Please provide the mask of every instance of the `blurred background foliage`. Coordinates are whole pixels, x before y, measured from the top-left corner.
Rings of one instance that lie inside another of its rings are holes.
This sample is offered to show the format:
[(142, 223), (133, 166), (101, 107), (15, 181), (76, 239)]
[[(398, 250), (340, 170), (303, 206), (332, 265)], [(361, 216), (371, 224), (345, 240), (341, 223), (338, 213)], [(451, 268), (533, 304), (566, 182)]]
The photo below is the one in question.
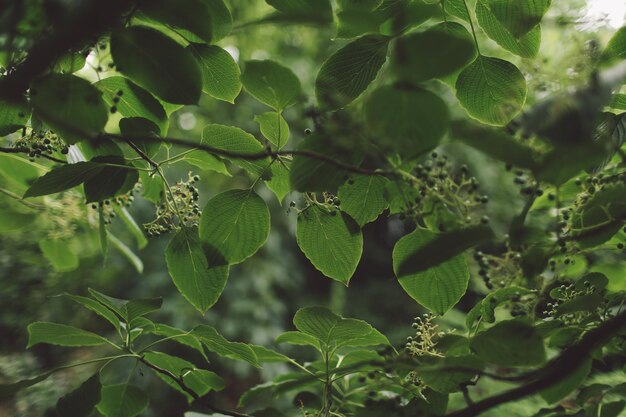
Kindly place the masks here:
[[(397, 216), (380, 218), (364, 227), (364, 254), (349, 288), (322, 276), (305, 258), (295, 243), (295, 213), (289, 213), (289, 201), (301, 198), (297, 195), (288, 196), (281, 206), (268, 189), (260, 189), (271, 210), (272, 224), (270, 239), (252, 259), (233, 267), (228, 284), (218, 303), (203, 317), (179, 294), (168, 275), (163, 255), (167, 237), (154, 238), (141, 250), (131, 244), (133, 237), (118, 219), (113, 221), (111, 231), (137, 253), (144, 267), (141, 274), (119, 251), (111, 250), (105, 264), (99, 249), (95, 211), (67, 193), (66, 199), (33, 222), (0, 231), (0, 379), (22, 378), (59, 364), (86, 359), (89, 353), (75, 349), (69, 358), (66, 349), (42, 344), (23, 354), (27, 324), (36, 320), (54, 321), (101, 332), (107, 331), (106, 323), (57, 294), (64, 292), (82, 294), (90, 287), (119, 298), (163, 296), (164, 306), (153, 319), (186, 329), (203, 322), (212, 324), (230, 339), (271, 346), (277, 334), (292, 328), (291, 318), (297, 309), (309, 305), (325, 305), (346, 316), (362, 318), (384, 332), (396, 345), (410, 335), (412, 318), (423, 311), (402, 289), (392, 273), (391, 254), (394, 243), (412, 227)], [(487, 55), (504, 57), (520, 67), (529, 85), (528, 107), (547, 95), (586, 83), (594, 68), (600, 48), (623, 22), (624, 9), (610, 7), (619, 0), (593, 1), (555, 1), (542, 23), (543, 39), (537, 59), (527, 60), (508, 53), (479, 32), (481, 47)], [(239, 63), (249, 59), (273, 59), (292, 69), (301, 80), (304, 96), (284, 114), (292, 131), (292, 148), (303, 138), (305, 129), (315, 129), (311, 114), (314, 102), (313, 86), (316, 73), (324, 59), (347, 42), (336, 38), (335, 24), (325, 26), (264, 22), (259, 20), (273, 10), (261, 0), (232, 0), (228, 1), (236, 27), (231, 35), (219, 42)], [(438, 152), (449, 155), (456, 165), (467, 164), (491, 199), (486, 210), (494, 227), (503, 230), (524, 204), (518, 188), (513, 185), (514, 173), (506, 171), (504, 166), (457, 142), (442, 145)], [(199, 106), (182, 107), (171, 114), (168, 137), (200, 138), (203, 125), (214, 123), (236, 126), (259, 136), (254, 117), (267, 109), (260, 103), (242, 91), (234, 105), (204, 96)], [(90, 370), (82, 368), (56, 374), (45, 382), (23, 391), (13, 403), (0, 405), (0, 416), (43, 417), (59, 396), (73, 388), (77, 376), (87, 377)], [(243, 391), (285, 370), (281, 364), (258, 371), (239, 363), (217, 360), (211, 364), (227, 381), (229, 397), (220, 392), (219, 401), (232, 408)], [(231, 165), (232, 178), (210, 171), (204, 171), (183, 161), (173, 165), (166, 173), (172, 183), (186, 179), (189, 171), (199, 175), (200, 206), (214, 195), (226, 189), (249, 185), (249, 179)], [(185, 399), (151, 378), (137, 376), (137, 384), (147, 386), (153, 402), (145, 417), (180, 417)], [(473, 280), (463, 301), (444, 317), (450, 327), (463, 327), (464, 313), (480, 299), (485, 287), (480, 280)], [(40, 249), (40, 239), (62, 233), (70, 255), (64, 264), (51, 265)], [(585, 262), (601, 265), (609, 278), (624, 275), (624, 261), (609, 253), (599, 253)], [(151, 221), (155, 207), (138, 197), (129, 209), (139, 224)], [(506, 410), (510, 416), (526, 416), (542, 405), (527, 399)], [(22, 169), (5, 159), (0, 162), (0, 187), (9, 188), (11, 169)], [(0, 193), (0, 217), (10, 209), (28, 216), (30, 212)], [(33, 39), (46, 31), (45, 16), (33, 17)], [(479, 395), (503, 388), (502, 384), (486, 381), (474, 391)], [(626, 381), (624, 375), (607, 375), (602, 382), (612, 384)], [(194, 353), (172, 345), (172, 352), (194, 359)], [(623, 279), (610, 282), (614, 290), (626, 289)], [(451, 87), (441, 84), (432, 87), (451, 95)], [(97, 75), (88, 65), (82, 72), (89, 78)], [(453, 397), (452, 409), (462, 401), (460, 394)], [(116, 378), (115, 367), (106, 371), (109, 378)], [(457, 105), (451, 112), (460, 115), (464, 111)], [(295, 357), (309, 352), (288, 352)], [(105, 50), (100, 61), (107, 63)], [(615, 10), (621, 10), (622, 16), (614, 16)], [(498, 408), (488, 414), (498, 416)], [(374, 83), (383, 84), (384, 76)]]

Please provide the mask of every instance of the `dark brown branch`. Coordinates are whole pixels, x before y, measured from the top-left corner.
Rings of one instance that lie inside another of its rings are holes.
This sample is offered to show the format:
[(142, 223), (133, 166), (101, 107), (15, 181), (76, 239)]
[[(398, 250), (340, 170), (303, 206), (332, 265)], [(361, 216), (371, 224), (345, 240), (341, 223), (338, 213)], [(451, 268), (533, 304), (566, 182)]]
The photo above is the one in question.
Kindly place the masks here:
[[(134, 135), (133, 139), (149, 142), (165, 142), (189, 148), (194, 148), (205, 151), (214, 155), (235, 159), (248, 160), (260, 160), (268, 157), (275, 158), (282, 156), (302, 156), (328, 163), (348, 172), (364, 175), (379, 175), (395, 177), (401, 176), (397, 172), (389, 170), (373, 169), (367, 169), (351, 165), (335, 159), (331, 157), (317, 152), (305, 150), (284, 150), (274, 151), (270, 149), (254, 153), (247, 153), (230, 151), (214, 147), (204, 144), (191, 142), (187, 140), (169, 137), (163, 138), (149, 136), (135, 137)], [(109, 139), (127, 142), (128, 138), (122, 135), (112, 134), (103, 134)]]
[(135, 2), (131, 0), (81, 0), (76, 7), (56, 22), (57, 27), (50, 36), (35, 44), (28, 52), (27, 57), (8, 74), (0, 79), (0, 97), (12, 100), (16, 100), (23, 96), (33, 79), (45, 73), (54, 62), (69, 51), (77, 50), (94, 41), (110, 29), (122, 23), (122, 18), (126, 11), (130, 9)]
[(153, 160), (142, 150), (133, 142), (129, 139), (125, 139), (126, 143), (143, 159), (147, 161), (153, 168), (158, 169), (159, 167), (158, 163), (157, 163)]
[(166, 376), (171, 379), (186, 393), (199, 403), (214, 412), (234, 417), (252, 417), (252, 416), (234, 411), (222, 409), (222, 408), (215, 406), (202, 397), (197, 394), (190, 388), (186, 385), (182, 377), (179, 376), (166, 369), (160, 367), (149, 362), (142, 357), (137, 358), (142, 363), (156, 372)]
[(560, 355), (551, 361), (538, 373), (539, 377), (533, 381), (502, 393), (477, 402), (464, 409), (452, 412), (446, 417), (474, 417), (499, 405), (518, 400), (541, 391), (557, 384), (577, 370), (575, 364), (579, 364), (589, 356), (592, 351), (608, 342), (612, 336), (626, 327), (626, 310), (586, 334), (581, 341), (567, 349)]

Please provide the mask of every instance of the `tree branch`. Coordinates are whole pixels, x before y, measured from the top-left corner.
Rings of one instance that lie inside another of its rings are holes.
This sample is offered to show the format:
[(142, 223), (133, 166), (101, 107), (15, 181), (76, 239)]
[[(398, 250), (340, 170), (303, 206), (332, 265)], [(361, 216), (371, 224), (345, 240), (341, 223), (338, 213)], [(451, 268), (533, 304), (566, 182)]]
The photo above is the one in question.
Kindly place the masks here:
[(534, 394), (559, 383), (578, 369), (574, 365), (586, 359), (592, 351), (608, 342), (612, 336), (626, 327), (626, 310), (586, 334), (578, 343), (565, 350), (562, 354), (548, 363), (539, 374), (538, 378), (531, 382), (477, 402), (463, 409), (447, 414), (446, 417), (474, 417), (499, 405), (520, 399), (527, 396)]
[[(26, 148), (14, 148), (0, 147), (0, 153), (24, 153), (28, 154), (30, 153), (30, 149)], [(65, 164), (68, 162), (42, 153), (37, 155), (39, 156), (49, 160), (59, 163)]]

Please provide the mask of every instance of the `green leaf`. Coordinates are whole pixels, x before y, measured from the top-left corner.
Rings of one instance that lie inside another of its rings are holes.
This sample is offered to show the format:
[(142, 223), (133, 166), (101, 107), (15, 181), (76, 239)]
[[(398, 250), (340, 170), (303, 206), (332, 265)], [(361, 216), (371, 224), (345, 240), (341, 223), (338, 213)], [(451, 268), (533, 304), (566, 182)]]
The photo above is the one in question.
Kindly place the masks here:
[(163, 301), (161, 297), (155, 297), (153, 298), (141, 298), (129, 300), (122, 308), (122, 312), (126, 318), (128, 323), (137, 318), (152, 312), (160, 309)]
[(511, 52), (525, 58), (532, 58), (536, 57), (541, 43), (542, 33), (540, 24), (536, 26), (521, 37), (516, 37), (505, 27), (500, 22), (483, 2), (479, 1), (476, 4), (476, 19), (487, 35), (501, 46)]
[(491, 157), (501, 161), (523, 169), (535, 170), (537, 167), (537, 158), (534, 152), (531, 148), (524, 145), (515, 139), (505, 131), (485, 126), (467, 121), (459, 120), (452, 122), (450, 132), (452, 137), (482, 152)]
[(206, 354), (200, 341), (190, 332), (175, 328), (158, 322), (153, 329), (150, 329), (150, 333), (161, 336), (168, 337), (173, 341), (192, 348), (202, 355), (207, 360)]
[(226, 166), (224, 161), (213, 155), (203, 150), (196, 150), (184, 155), (180, 160), (189, 164), (197, 167), (204, 171), (213, 171), (230, 177), (231, 175)]
[(278, 149), (282, 148), (288, 141), (290, 133), (289, 126), (280, 113), (276, 112), (266, 112), (260, 115), (256, 115), (254, 119), (259, 125), (262, 135), (270, 142), (278, 147)]
[(106, 417), (135, 417), (148, 407), (149, 399), (146, 393), (138, 387), (128, 384), (118, 384), (116, 385), (106, 385), (102, 387), (101, 394), (101, 401), (97, 406), (97, 410)]
[(445, 133), (449, 122), (449, 111), (444, 101), (438, 96), (428, 90), (407, 85), (383, 86), (374, 91), (367, 99), (365, 107), (366, 122), (372, 131), (374, 140), (384, 148), (394, 150), (408, 159), (429, 151), (437, 146)]
[(493, 230), (488, 225), (478, 225), (432, 236), (429, 240), (418, 248), (412, 253), (405, 255), (405, 259), (394, 268), (399, 276), (410, 275), (425, 271), (443, 263), (484, 241), (496, 238)]
[(101, 385), (98, 372), (81, 384), (78, 388), (62, 397), (57, 402), (56, 407), (57, 415), (65, 417), (84, 417), (89, 416), (95, 406), (99, 403), (101, 396)]
[(396, 72), (404, 80), (415, 83), (435, 78), (444, 77), (462, 69), (476, 58), (476, 51), (472, 36), (460, 23), (448, 22), (435, 25), (423, 32), (412, 33), (399, 38), (394, 49), (394, 65)]
[(358, 225), (349, 216), (334, 209), (323, 208), (312, 204), (298, 215), (296, 235), (298, 245), (305, 255), (318, 270), (328, 277), (347, 285), (355, 271), (361, 257), (363, 246), (363, 237)]
[(286, 195), (291, 192), (290, 169), (291, 161), (287, 160), (280, 160), (272, 165), (272, 175), (271, 179), (265, 181), (266, 186), (275, 194), (279, 202), (282, 202)]
[[(178, 378), (182, 379), (183, 383), (195, 393), (199, 398), (211, 391), (219, 391), (223, 389), (225, 385), (223, 379), (213, 372), (203, 369), (199, 369), (192, 363), (181, 358), (160, 352), (146, 352), (144, 356), (147, 362), (160, 368), (168, 371)], [(189, 403), (193, 402), (194, 398), (182, 389), (178, 382), (163, 373), (155, 371), (155, 374), (173, 388), (182, 393), (186, 396)]]
[(327, 110), (334, 110), (346, 106), (362, 94), (376, 77), (380, 69), (385, 62), (388, 46), (391, 38), (378, 35), (366, 35), (339, 49), (325, 61), (319, 71), (315, 83), (315, 92), (320, 107)]
[(98, 175), (102, 169), (102, 165), (95, 162), (79, 162), (72, 164), (66, 164), (52, 170), (37, 179), (25, 193), (23, 198), (33, 197), (51, 194), (67, 190), (82, 184), (86, 180), (90, 179)]
[(41, 343), (63, 346), (97, 346), (106, 343), (106, 339), (94, 333), (70, 326), (47, 322), (34, 322), (27, 327), (29, 337), (28, 343), (26, 349)]
[[(102, 201), (126, 193), (131, 190), (139, 179), (138, 172), (131, 165), (126, 165), (123, 157), (113, 156), (97, 156), (90, 161), (100, 163), (101, 169), (97, 174), (90, 177), (84, 181), (84, 190), (87, 203)], [(107, 164), (114, 164), (119, 166), (110, 166)], [(127, 166), (129, 168), (123, 168), (120, 166)]]
[(245, 69), (241, 76), (241, 80), (246, 91), (260, 101), (278, 111), (280, 111), (294, 104), (297, 100), (301, 92), (301, 86), (298, 78), (290, 69), (270, 60), (259, 61), (259, 60), (245, 61)]
[(257, 357), (259, 363), (270, 363), (283, 362), (288, 363), (293, 361), (292, 359), (285, 355), (267, 348), (263, 346), (257, 345), (249, 345), (252, 349)]
[(112, 324), (116, 329), (120, 329), (120, 319), (110, 310), (103, 305), (96, 301), (86, 297), (64, 293), (63, 295), (68, 298), (88, 309), (100, 316)]
[(202, 91), (214, 98), (228, 102), (233, 104), (235, 99), (240, 93), (242, 86), (240, 79), (241, 72), (238, 65), (229, 53), (220, 47), (213, 45), (207, 45), (193, 44), (188, 47), (198, 60), (201, 66), (203, 83)]
[(207, 249), (208, 262), (225, 262), (232, 265), (241, 262), (255, 253), (266, 242), (270, 229), (270, 217), (269, 210), (263, 199), (256, 194), (252, 188), (245, 190), (230, 190), (217, 195), (207, 202), (199, 222), (199, 235), (200, 239)]
[(115, 106), (118, 112), (125, 117), (130, 118), (144, 118), (150, 120), (158, 126), (160, 134), (165, 134), (168, 127), (168, 119), (164, 109), (160, 102), (151, 94), (131, 81), (121, 76), (115, 76), (98, 81), (93, 85), (103, 92), (103, 98), (109, 108)]
[(390, 214), (399, 214), (410, 210), (415, 204), (416, 198), (420, 197), (418, 189), (405, 181), (399, 180), (394, 180), (387, 183), (385, 189), (385, 197), (389, 204), (389, 210)]
[(587, 247), (602, 244), (611, 238), (614, 234), (618, 232), (626, 215), (626, 184), (619, 183), (604, 186), (603, 188), (593, 194), (583, 203), (577, 206), (571, 217), (571, 233), (573, 238), (577, 239), (579, 243)]
[[(265, 151), (263, 145), (252, 135), (240, 129), (235, 127), (216, 124), (209, 124), (203, 128), (202, 139), (203, 144), (222, 150), (235, 153), (248, 154), (257, 154)], [(232, 161), (255, 177), (269, 178), (271, 173), (269, 169), (271, 162), (269, 157), (265, 157), (252, 160), (248, 160), (235, 157), (227, 157)]]
[(381, 213), (388, 207), (388, 203), (385, 197), (385, 187), (389, 182), (385, 177), (379, 176), (358, 176), (349, 180), (339, 188), (338, 196), (340, 200), (340, 209), (351, 216), (357, 223), (361, 227), (370, 222), (376, 220)]
[(117, 30), (111, 36), (111, 53), (116, 64), (117, 69), (137, 83), (165, 101), (176, 104), (196, 104), (200, 97), (202, 85), (202, 75), (199, 63), (191, 53), (173, 40), (155, 30), (136, 26)]
[(622, 110), (626, 110), (626, 94), (615, 94), (610, 104), (610, 107), (615, 109)]
[(495, 18), (515, 37), (519, 38), (528, 32), (540, 23), (543, 16), (550, 6), (552, 0), (477, 0), (487, 7)]
[(507, 61), (498, 58), (479, 56), (475, 61), (461, 72), (456, 83), (457, 97), (463, 106), (471, 116), (485, 123), (495, 125), (504, 125), (519, 113), (526, 99), (526, 82), (523, 75), (516, 66)]
[(333, 16), (331, 4), (329, 0), (318, 0), (314, 2), (303, 0), (266, 0), (267, 3), (282, 13), (293, 16), (303, 16), (312, 17), (324, 21), (332, 21)]
[(586, 358), (582, 363), (572, 364), (567, 375), (557, 383), (545, 389), (540, 392), (541, 397), (548, 403), (556, 403), (560, 401), (577, 388), (584, 382), (592, 368), (592, 362), (591, 358)]
[(187, 38), (191, 35), (199, 38), (208, 43), (212, 41), (212, 30), (210, 10), (203, 0), (146, 0), (138, 2), (138, 11), (152, 19), (164, 24), (178, 29), (180, 34)]
[(417, 371), (420, 377), (425, 384), (434, 390), (440, 393), (450, 393), (460, 391), (462, 384), (470, 381), (485, 367), (480, 359), (474, 356), (461, 356), (459, 357), (454, 357), (436, 358), (431, 361), (432, 363), (425, 366), (418, 367)]
[(417, 252), (428, 245), (437, 238), (437, 235), (426, 230), (418, 229), (399, 240), (393, 248), (393, 267), (400, 284), (407, 293), (420, 304), (438, 314), (442, 315), (455, 305), (466, 292), (469, 280), (469, 272), (463, 255), (458, 255), (423, 271), (404, 275), (400, 273), (400, 267)]
[(212, 42), (214, 43), (224, 38), (230, 34), (233, 26), (232, 17), (230, 11), (223, 0), (202, 0), (209, 9), (211, 18), (212, 36)]
[(470, 347), (478, 356), (487, 361), (496, 365), (516, 367), (517, 366), (531, 366), (540, 365), (546, 361), (546, 354), (543, 339), (538, 330), (525, 320), (506, 320), (498, 323), (492, 327), (480, 333), (473, 338), (470, 343)]
[(127, 300), (118, 299), (113, 297), (108, 296), (93, 289), (88, 288), (90, 295), (102, 305), (115, 314), (118, 318), (124, 318), (123, 307)]
[(616, 59), (626, 59), (626, 26), (624, 26), (618, 30), (609, 41), (606, 47), (603, 52), (603, 56), (602, 57), (604, 61), (610, 61)]
[(258, 359), (252, 348), (245, 343), (228, 341), (212, 327), (207, 325), (200, 325), (193, 329), (192, 334), (198, 338), (206, 347), (210, 351), (227, 358), (246, 362), (256, 367), (259, 367)]
[(72, 144), (85, 139), (91, 139), (97, 136), (104, 127), (108, 119), (108, 111), (101, 92), (87, 81), (72, 75), (62, 74), (49, 74), (37, 80), (31, 85), (31, 103), (34, 109), (34, 116), (46, 123), (68, 143)]
[(284, 333), (283, 333), (276, 338), (276, 343), (279, 344), (286, 343), (294, 345), (305, 346), (311, 346), (319, 350), (320, 346), (319, 340), (315, 337), (311, 335), (297, 331), (289, 331)]
[(0, 383), (0, 400), (4, 400), (10, 398), (20, 391), (24, 389), (34, 385), (46, 379), (55, 372), (59, 370), (58, 368), (29, 379), (22, 380), (12, 383)]
[[(23, 213), (11, 210), (0, 208), (0, 233), (5, 233), (11, 231), (20, 230), (33, 223), (37, 219), (37, 215), (34, 213)], [(288, 182), (288, 176), (287, 178), (287, 184)]]
[(119, 122), (119, 127), (121, 135), (142, 151), (148, 157), (152, 158), (159, 152), (162, 143), (160, 139), (160, 129), (155, 123), (150, 120), (140, 117), (132, 117), (130, 118), (122, 118)]
[(72, 249), (68, 241), (59, 239), (54, 239), (44, 238), (39, 241), (39, 247), (43, 255), (51, 264), (54, 270), (58, 272), (69, 272), (77, 269), (79, 265), (79, 259), (76, 253)]
[[(343, 318), (327, 309), (322, 307), (309, 307), (298, 310), (294, 316), (293, 322), (297, 329), (303, 333), (312, 336), (318, 340), (324, 350), (331, 350), (338, 347), (345, 346), (353, 346), (352, 342), (361, 340), (371, 334), (375, 329), (370, 325), (364, 321), (350, 318)], [(362, 346), (357, 343), (356, 346)]]
[(203, 245), (195, 229), (181, 228), (171, 240), (165, 251), (165, 258), (170, 276), (181, 294), (197, 309), (202, 313), (216, 303), (225, 287), (229, 271), (229, 265), (211, 265), (207, 258), (207, 250)]
[(5, 100), (0, 99), (0, 136), (4, 136), (14, 132), (25, 126), (31, 114), (31, 110), (25, 101), (10, 102)]
[(470, 21), (470, 16), (467, 9), (465, 4), (465, 0), (445, 0), (444, 4), (444, 8), (445, 12), (468, 22)]

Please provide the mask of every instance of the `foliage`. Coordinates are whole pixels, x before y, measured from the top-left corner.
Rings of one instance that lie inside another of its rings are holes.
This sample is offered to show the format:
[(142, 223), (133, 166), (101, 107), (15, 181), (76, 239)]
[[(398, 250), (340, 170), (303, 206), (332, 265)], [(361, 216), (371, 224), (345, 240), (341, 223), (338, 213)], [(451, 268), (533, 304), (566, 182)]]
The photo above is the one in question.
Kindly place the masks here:
[[(321, 286), (338, 281), (333, 294), (343, 294), (374, 252), (373, 228), (402, 229), (385, 261), (405, 296), (424, 311), (413, 319), (414, 333), (402, 344), (362, 319), (344, 317), (322, 305), (300, 308), (293, 314), (293, 329), (276, 336), (277, 349), (229, 339), (219, 323), (176, 315), (176, 327), (161, 321), (162, 298), (147, 294), (123, 300), (76, 283), (61, 295), (99, 317), (108, 328), (48, 322), (46, 318), (29, 324), (27, 350), (47, 345), (85, 349), (87, 358), (0, 383), (0, 398), (9, 399), (57, 374), (80, 366), (87, 370), (56, 403), (56, 415), (122, 417), (151, 413), (150, 403), (159, 400), (139, 376), (146, 370), (182, 396), (186, 409), (233, 416), (474, 416), (534, 395), (542, 401), (527, 416), (617, 416), (626, 405), (624, 385), (593, 384), (592, 377), (624, 368), (626, 327), (624, 269), (626, 206), (626, 121), (623, 89), (626, 78), (625, 27), (606, 37), (602, 51), (596, 41), (579, 78), (551, 80), (575, 87), (544, 96), (550, 68), (540, 62), (540, 45), (547, 32), (541, 23), (558, 17), (559, 6), (547, 0), (316, 0), (267, 0), (265, 6), (247, 8), (217, 0), (103, 2), (85, 0), (51, 5), (36, 1), (13, 1), (0, 14), (0, 59), (3, 69), (0, 79), (0, 233), (29, 232), (38, 252), (28, 258), (45, 259), (58, 274), (87, 272), (84, 261), (98, 253), (98, 262), (120, 255), (141, 275), (146, 245), (162, 243), (157, 253), (179, 294), (203, 316), (211, 313), (229, 286), (250, 284), (230, 277), (264, 254), (277, 232), (287, 234), (275, 207), (295, 213), (294, 240)], [(316, 30), (302, 49), (314, 58), (310, 69), (279, 56), (251, 55), (240, 58), (227, 42), (254, 43), (244, 34), (267, 24), (282, 30)], [(222, 360), (256, 373), (272, 369), (278, 372), (242, 392), (236, 405), (219, 399), (236, 384), (219, 371)], [(183, 116), (205, 113), (207, 124), (186, 129)], [(501, 384), (486, 396), (471, 387), (486, 380)], [(327, 49), (328, 26), (335, 22), (337, 45)], [(378, 294), (378, 309), (397, 305)]]

